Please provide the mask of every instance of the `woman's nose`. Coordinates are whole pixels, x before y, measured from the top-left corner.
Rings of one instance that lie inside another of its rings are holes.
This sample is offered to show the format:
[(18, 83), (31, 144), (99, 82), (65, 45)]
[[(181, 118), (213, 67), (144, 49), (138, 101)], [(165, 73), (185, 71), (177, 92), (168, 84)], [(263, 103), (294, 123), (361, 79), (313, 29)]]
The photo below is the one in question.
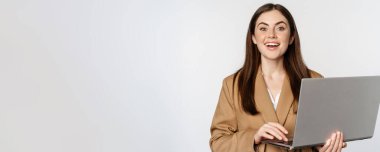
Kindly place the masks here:
[(275, 31), (273, 30), (269, 30), (268, 34), (268, 38), (277, 38), (276, 35)]

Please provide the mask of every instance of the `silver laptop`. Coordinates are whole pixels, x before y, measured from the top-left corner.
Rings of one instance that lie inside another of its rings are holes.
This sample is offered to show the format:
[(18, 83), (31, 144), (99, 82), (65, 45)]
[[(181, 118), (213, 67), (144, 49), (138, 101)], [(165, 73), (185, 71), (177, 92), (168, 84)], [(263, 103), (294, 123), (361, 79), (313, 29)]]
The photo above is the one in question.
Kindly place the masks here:
[(302, 79), (301, 86), (296, 124), (293, 139), (289, 142), (285, 142), (268, 140), (262, 142), (272, 144), (292, 149), (295, 149), (307, 146), (323, 145), (334, 131), (341, 131), (344, 135), (344, 141), (350, 141), (371, 138), (374, 132), (380, 100), (380, 76), (366, 76), (364, 77), (352, 77), (330, 78), (312, 78)]

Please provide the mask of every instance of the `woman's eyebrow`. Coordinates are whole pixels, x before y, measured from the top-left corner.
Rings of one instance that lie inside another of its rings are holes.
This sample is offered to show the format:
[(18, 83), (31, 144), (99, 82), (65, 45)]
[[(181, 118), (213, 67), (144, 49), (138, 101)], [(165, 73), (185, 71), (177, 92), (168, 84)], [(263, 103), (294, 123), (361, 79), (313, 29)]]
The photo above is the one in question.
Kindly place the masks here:
[(261, 22), (257, 24), (257, 28), (260, 24), (263, 24), (267, 26), (269, 26), (269, 24), (262, 22)]
[[(283, 24), (287, 25), (285, 21), (280, 21), (276, 23), (275, 22), (275, 26), (276, 26), (283, 23)], [(259, 22), (261, 23), (258, 23), (256, 27), (257, 27), (261, 24), (266, 25), (264, 26), (269, 26), (269, 24), (264, 22)]]
[(287, 25), (286, 22), (282, 21), (277, 22), (275, 25), (278, 25), (282, 23), (286, 25)]

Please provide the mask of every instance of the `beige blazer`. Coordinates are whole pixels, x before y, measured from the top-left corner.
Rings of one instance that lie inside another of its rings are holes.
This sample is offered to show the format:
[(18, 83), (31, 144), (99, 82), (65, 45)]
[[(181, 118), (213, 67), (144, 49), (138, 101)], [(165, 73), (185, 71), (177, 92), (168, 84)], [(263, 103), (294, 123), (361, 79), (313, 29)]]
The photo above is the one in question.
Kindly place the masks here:
[[(254, 96), (257, 108), (260, 113), (254, 116), (244, 112), (240, 103), (240, 99), (237, 88), (237, 82), (233, 88), (233, 75), (229, 76), (224, 79), (219, 99), (211, 126), (211, 133), (210, 146), (213, 152), (254, 152), (253, 143), (253, 137), (257, 130), (264, 124), (268, 122), (277, 122), (283, 125), (288, 131), (288, 139), (293, 136), (296, 117), (296, 113), (294, 113), (293, 108), (296, 108), (295, 103), (297, 99), (294, 99), (288, 77), (285, 78), (283, 83), (278, 105), (276, 111), (274, 108), (266, 87), (261, 71), (260, 69), (256, 77), (255, 92)], [(258, 152), (277, 152), (286, 151), (286, 150), (267, 144), (262, 144), (258, 145)], [(321, 75), (311, 70), (311, 75), (313, 78), (322, 77)], [(311, 152), (311, 148), (304, 148), (302, 152)]]

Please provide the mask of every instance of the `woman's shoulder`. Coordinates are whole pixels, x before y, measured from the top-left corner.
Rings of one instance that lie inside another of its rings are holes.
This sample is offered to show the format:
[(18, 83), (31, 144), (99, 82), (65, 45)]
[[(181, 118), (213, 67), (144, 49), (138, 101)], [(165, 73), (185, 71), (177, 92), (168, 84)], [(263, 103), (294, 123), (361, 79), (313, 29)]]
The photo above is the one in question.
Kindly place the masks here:
[(309, 69), (310, 74), (311, 78), (324, 78), (322, 77), (324, 76), (319, 73), (313, 70)]
[(226, 87), (231, 90), (235, 87), (236, 87), (236, 86), (238, 82), (240, 72), (238, 71), (234, 73), (227, 76), (223, 78), (223, 87)]
[(226, 85), (232, 86), (233, 82), (237, 80), (234, 79), (237, 79), (237, 73), (233, 73), (235, 74), (231, 74), (224, 78), (223, 80), (223, 84), (228, 84)]

